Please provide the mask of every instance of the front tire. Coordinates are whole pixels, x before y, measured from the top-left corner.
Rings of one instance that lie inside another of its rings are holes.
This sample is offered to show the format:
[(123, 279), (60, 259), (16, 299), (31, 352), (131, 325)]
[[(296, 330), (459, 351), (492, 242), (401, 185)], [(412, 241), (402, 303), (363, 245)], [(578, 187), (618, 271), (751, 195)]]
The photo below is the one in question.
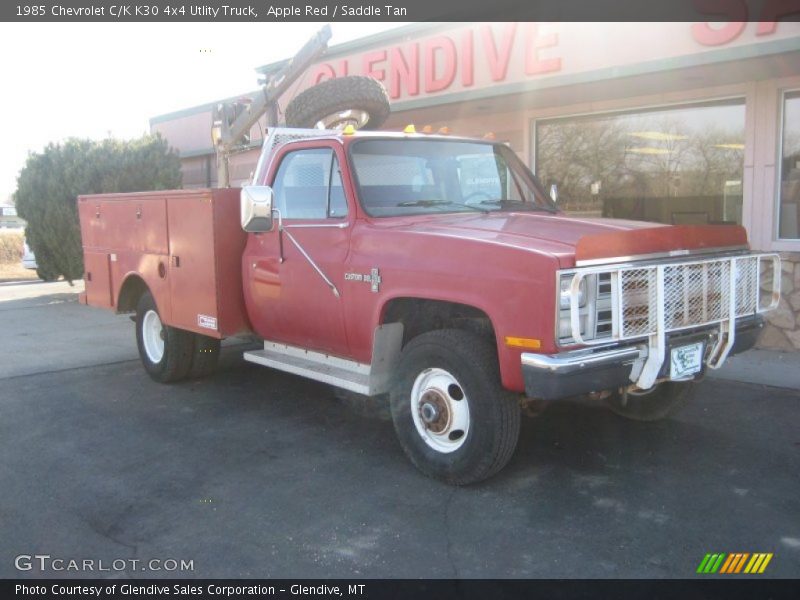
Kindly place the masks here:
[(189, 332), (163, 324), (152, 294), (148, 291), (141, 296), (137, 305), (136, 320), (136, 332), (137, 344), (141, 361), (149, 376), (154, 380), (161, 383), (170, 383), (185, 379), (191, 368), (194, 348), (193, 335)]
[(695, 385), (691, 383), (664, 382), (645, 392), (623, 392), (617, 391), (611, 394), (605, 401), (609, 408), (618, 415), (631, 420), (647, 422), (657, 421), (668, 417), (674, 414), (684, 406), (694, 395)]
[(516, 396), (501, 387), (496, 349), (490, 341), (473, 333), (461, 330), (446, 329), (424, 333), (411, 340), (403, 351), (390, 395), (392, 417), (399, 442), (412, 463), (426, 475), (454, 485), (475, 483), (490, 477), (502, 469), (513, 455), (519, 435), (520, 409)]

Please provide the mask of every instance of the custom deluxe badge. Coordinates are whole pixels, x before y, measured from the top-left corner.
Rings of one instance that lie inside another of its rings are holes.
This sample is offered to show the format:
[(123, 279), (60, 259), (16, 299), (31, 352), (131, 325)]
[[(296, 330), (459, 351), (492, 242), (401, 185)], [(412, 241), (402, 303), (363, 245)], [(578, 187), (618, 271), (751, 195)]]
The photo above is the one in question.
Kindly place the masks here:
[(353, 272), (345, 273), (344, 277), (345, 281), (357, 281), (371, 284), (371, 292), (376, 293), (379, 291), (382, 280), (378, 268), (372, 268), (370, 273), (357, 273)]

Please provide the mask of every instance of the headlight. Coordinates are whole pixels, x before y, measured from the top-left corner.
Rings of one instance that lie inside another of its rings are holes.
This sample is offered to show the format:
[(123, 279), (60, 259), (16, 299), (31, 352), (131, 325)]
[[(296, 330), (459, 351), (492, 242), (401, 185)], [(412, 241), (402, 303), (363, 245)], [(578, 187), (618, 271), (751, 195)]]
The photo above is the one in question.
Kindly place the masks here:
[[(566, 275), (561, 277), (560, 284), (560, 309), (568, 309), (570, 306), (570, 300), (571, 286), (574, 275)], [(586, 289), (587, 291), (586, 277), (581, 279), (579, 286), (579, 294), (578, 303), (580, 307), (585, 306), (587, 298)]]

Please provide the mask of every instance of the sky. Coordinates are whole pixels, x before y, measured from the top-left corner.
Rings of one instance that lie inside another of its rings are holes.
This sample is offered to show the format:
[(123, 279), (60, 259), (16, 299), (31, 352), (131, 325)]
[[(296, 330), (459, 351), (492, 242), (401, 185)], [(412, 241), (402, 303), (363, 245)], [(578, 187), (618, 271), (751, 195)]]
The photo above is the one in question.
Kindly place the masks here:
[[(110, 135), (119, 138), (137, 137), (149, 131), (149, 119), (154, 116), (258, 89), (256, 67), (292, 56), (324, 23), (314, 23), (0, 23), (0, 80), (3, 90), (0, 96), (0, 113), (3, 142), (0, 146), (0, 202), (6, 202), (16, 188), (16, 178), (30, 152), (40, 152), (49, 142), (58, 142), (70, 137), (101, 139)], [(330, 46), (399, 26), (404, 23), (333, 23)]]

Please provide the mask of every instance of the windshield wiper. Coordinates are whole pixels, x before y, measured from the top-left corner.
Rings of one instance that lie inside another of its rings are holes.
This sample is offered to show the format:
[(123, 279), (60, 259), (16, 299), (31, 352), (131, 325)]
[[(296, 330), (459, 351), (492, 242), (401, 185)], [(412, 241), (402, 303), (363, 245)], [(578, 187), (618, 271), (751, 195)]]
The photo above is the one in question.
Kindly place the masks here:
[(521, 208), (525, 210), (536, 211), (543, 211), (551, 213), (557, 212), (557, 210), (549, 207), (537, 205), (526, 201), (506, 199), (497, 199), (495, 200), (485, 200), (480, 202), (481, 205), (497, 205), (501, 208), (509, 208), (514, 207)]
[(468, 205), (457, 202), (442, 200), (435, 200), (429, 199), (427, 200), (406, 201), (398, 204), (397, 207), (424, 207), (447, 206), (455, 206), (466, 209), (470, 211), (475, 211), (487, 214), (491, 211), (472, 205)]

